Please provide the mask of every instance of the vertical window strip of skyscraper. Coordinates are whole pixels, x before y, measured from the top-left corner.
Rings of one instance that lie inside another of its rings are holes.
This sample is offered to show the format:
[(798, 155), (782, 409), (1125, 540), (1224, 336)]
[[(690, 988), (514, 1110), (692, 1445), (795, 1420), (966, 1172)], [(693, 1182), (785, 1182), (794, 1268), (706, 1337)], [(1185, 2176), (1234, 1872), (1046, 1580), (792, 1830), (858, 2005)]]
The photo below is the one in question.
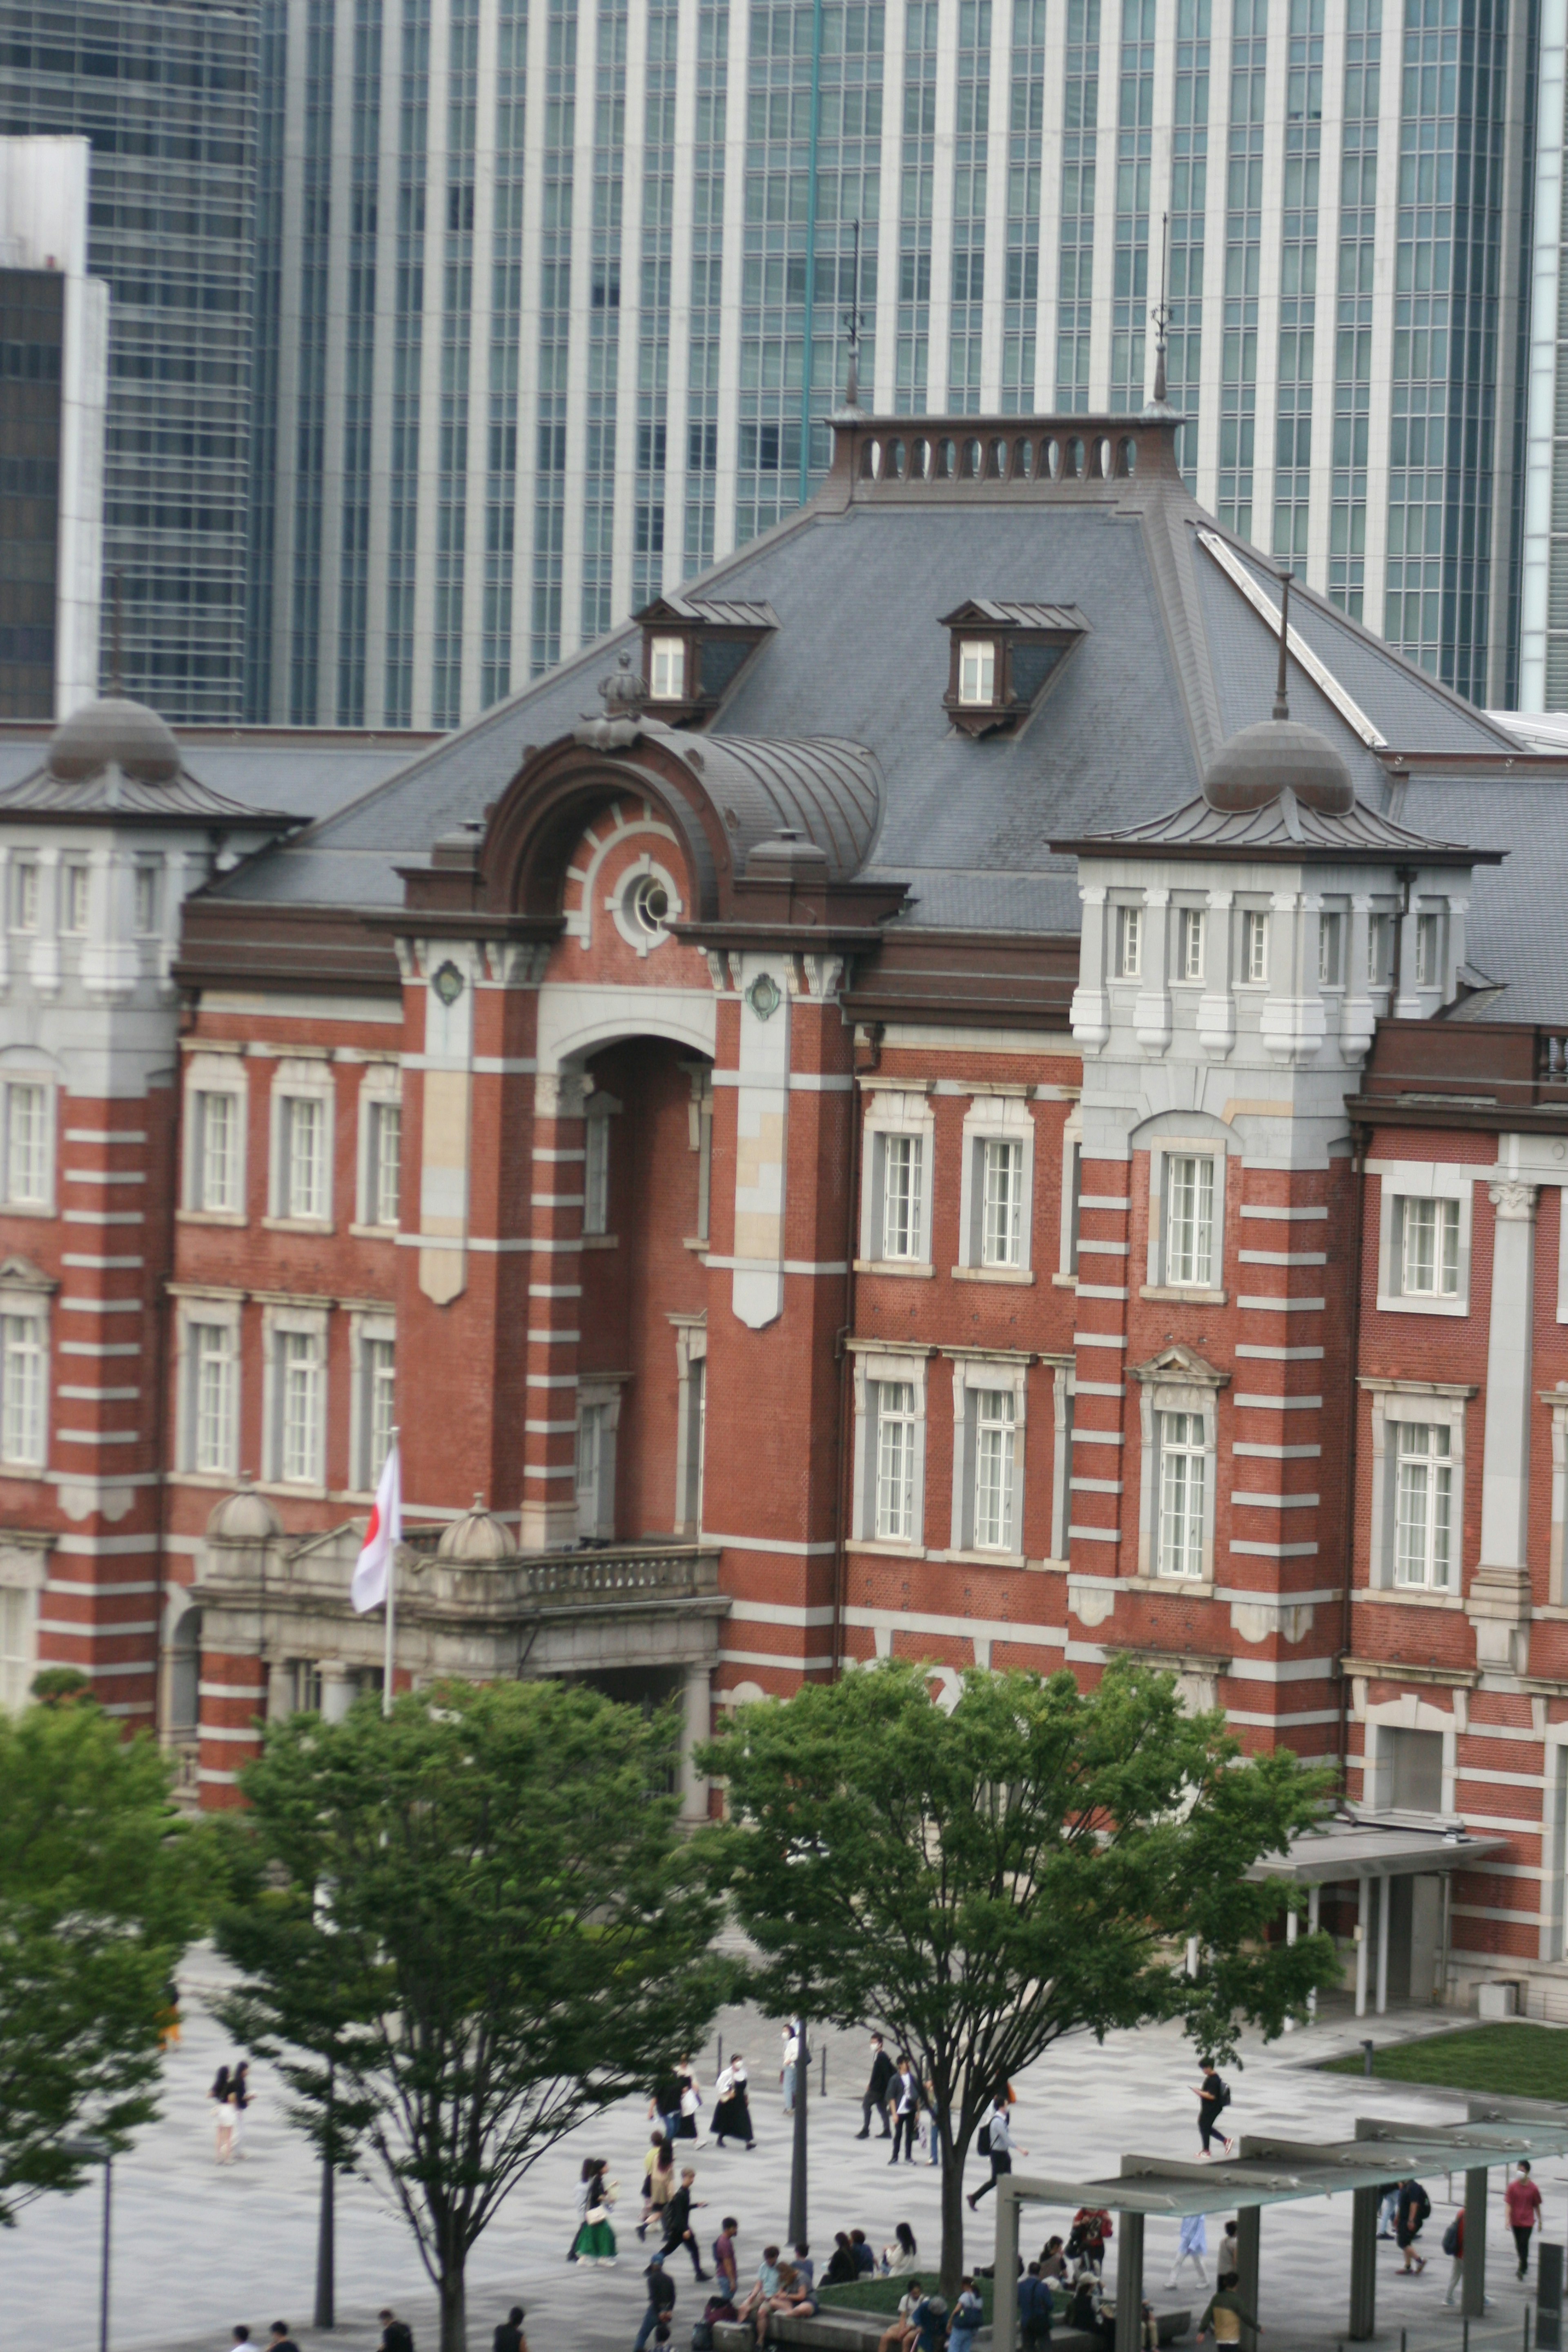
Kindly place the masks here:
[(647, 20), (647, 56), (644, 106), (645, 138), (638, 327), (636, 474), (633, 542), (633, 609), (641, 606), (662, 584), (666, 520), (666, 482), (672, 250), (676, 157), (675, 129), (678, 16), (675, 0), (649, 0)]
[(991, 0), (960, 0), (952, 206), (948, 406), (955, 412), (975, 412), (980, 406), (985, 260), (986, 187), (989, 120)]
[(623, 211), (627, 16), (626, 0), (599, 0), (596, 20), (587, 407), (584, 476), (581, 635), (584, 643), (606, 632), (611, 625), (620, 304), (620, 262)]
[(1210, 0), (1178, 0), (1168, 259), (1168, 337), (1167, 380), (1170, 401), (1187, 419), (1179, 435), (1179, 462), (1189, 490), (1195, 490), (1201, 362), (1210, 82)]
[(1089, 406), (1099, 84), (1100, 0), (1067, 0), (1057, 347), (1057, 407), (1063, 413), (1083, 412)]
[(1031, 413), (1035, 407), (1042, 140), (1044, 114), (1046, 0), (1015, 0), (1011, 57), (1002, 360), (1001, 409), (1007, 414)]
[(1222, 360), (1218, 505), (1219, 518), (1244, 537), (1251, 537), (1265, 100), (1267, 0), (1235, 0), (1227, 147), (1226, 234)]
[(1365, 542), (1380, 83), (1382, 0), (1348, 0), (1342, 142), (1340, 236), (1336, 301), (1335, 380), (1329, 582), (1330, 599), (1357, 620), (1363, 617)]
[(1116, 207), (1114, 233), (1110, 405), (1126, 413), (1142, 407), (1144, 400), (1146, 326), (1148, 305), (1149, 213), (1152, 116), (1155, 0), (1123, 0), (1118, 121)]
[(308, 0), (302, 137), (294, 508), (290, 625), (289, 721), (294, 724), (316, 724), (318, 712), (328, 310), (331, 198), (335, 0)]
[(1507, 52), (1505, 0), (1407, 0), (1405, 25), (1390, 457), (1385, 635), (1408, 656), (1468, 696), (1485, 695), (1493, 488), (1503, 115)]
[(698, 21), (698, 57), (692, 167), (692, 243), (688, 384), (688, 442), (682, 572), (688, 579), (712, 562), (715, 543), (719, 387), (729, 14), (726, 5), (700, 7)]
[(447, 79), (447, 137), (436, 561), (431, 690), (432, 720), (437, 727), (454, 727), (460, 723), (466, 554), (475, 185), (479, 25), (479, 0), (450, 0)]
[(927, 406), (937, 78), (938, 7), (935, 0), (906, 0), (906, 46), (900, 236), (900, 273), (894, 408), (900, 414), (922, 413)]
[(517, 408), (520, 357), (528, 0), (499, 0), (494, 65), (495, 116), (491, 246), (491, 319), (481, 634), (481, 700), (486, 708), (510, 691), (517, 477)]
[(384, 706), (386, 725), (406, 727), (413, 723), (416, 578), (418, 512), (430, 21), (430, 0), (402, 0), (396, 266), (389, 492)]
[(1568, 205), (1565, 202), (1560, 214), (1555, 346), (1552, 460), (1552, 464), (1543, 709), (1568, 710)]
[(841, 399), (847, 378), (848, 319), (853, 301), (855, 222), (861, 223), (859, 293), (865, 350), (874, 349), (879, 214), (884, 17), (882, 7), (824, 7), (820, 80), (815, 279), (813, 290), (809, 487), (818, 488), (831, 458), (831, 435), (821, 417)]
[(339, 725), (361, 726), (365, 723), (365, 675), (371, 498), (371, 442), (377, 280), (376, 264), (382, 59), (382, 0), (354, 0), (353, 42), (342, 470), (339, 641), (336, 716)]
[(247, 515), (244, 716), (251, 723), (271, 719), (274, 566), (276, 544), (277, 409), (281, 298), (284, 116), (287, 84), (287, 0), (262, 0), (259, 22), (259, 91), (254, 278), (254, 337), (251, 376), (251, 422)]
[(550, 8), (546, 37), (546, 78), (540, 308), (538, 320), (538, 407), (530, 667), (534, 676), (552, 666), (560, 657), (563, 553), (568, 363), (571, 319), (571, 255), (574, 209), (574, 158), (578, 23), (575, 0), (559, 0)]
[(1307, 560), (1310, 482), (1314, 328), (1325, 0), (1289, 0), (1277, 415), (1274, 546), (1275, 555), (1301, 572)]

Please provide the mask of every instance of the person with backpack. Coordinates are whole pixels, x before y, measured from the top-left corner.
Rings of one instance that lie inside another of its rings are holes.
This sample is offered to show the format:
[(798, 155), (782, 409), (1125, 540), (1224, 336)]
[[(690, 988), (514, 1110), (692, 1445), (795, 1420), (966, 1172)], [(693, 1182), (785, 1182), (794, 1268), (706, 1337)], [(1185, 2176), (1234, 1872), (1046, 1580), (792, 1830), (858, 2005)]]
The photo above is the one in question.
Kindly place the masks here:
[(644, 2352), (647, 2345), (662, 2328), (667, 2341), (676, 2298), (675, 2282), (666, 2273), (664, 2254), (660, 2252), (651, 2257), (645, 2274), (647, 2282), (648, 2302), (634, 2347), (634, 2352)]
[(1431, 2211), (1430, 2200), (1422, 2185), (1412, 2177), (1400, 2183), (1396, 2214), (1396, 2241), (1405, 2257), (1399, 2275), (1418, 2274), (1426, 2268), (1425, 2257), (1417, 2252), (1415, 2242), (1425, 2221)]
[(1518, 2278), (1522, 2281), (1526, 2277), (1531, 2233), (1539, 2221), (1542, 2205), (1541, 2192), (1531, 2176), (1530, 2162), (1521, 2159), (1517, 2168), (1516, 2177), (1507, 2184), (1504, 2194), (1509, 2223), (1513, 2236), (1518, 2256)]
[(948, 2342), (949, 2352), (973, 2352), (976, 2337), (984, 2319), (984, 2305), (973, 2278), (966, 2275), (961, 2281), (961, 2292), (951, 2316)]
[(1113, 2223), (1110, 2212), (1102, 2209), (1080, 2208), (1075, 2214), (1066, 2250), (1068, 2257), (1099, 2278), (1103, 2269), (1105, 2245), (1113, 2234)]
[[(993, 2113), (980, 2136), (980, 2152), (990, 2157), (991, 2177), (980, 2189), (967, 2197), (970, 2210), (977, 2210), (979, 2200), (994, 2189), (999, 2178), (1011, 2172), (1013, 2147), (1008, 2106), (1008, 2094), (1005, 2087), (995, 2095)], [(1020, 2147), (1018, 2152), (1026, 2155), (1028, 2149)]]
[(1019, 2282), (1017, 2308), (1022, 2337), (1023, 2352), (1048, 2352), (1054, 2315), (1054, 2301), (1049, 2283), (1042, 2277), (1038, 2261), (1029, 2263), (1025, 2278)]
[(1202, 2156), (1206, 2158), (1212, 2155), (1211, 2137), (1218, 2135), (1225, 2156), (1230, 2157), (1235, 2144), (1219, 2130), (1219, 2117), (1230, 2103), (1231, 2092), (1208, 2058), (1202, 2062), (1204, 2069), (1202, 2083), (1194, 2092), (1199, 2102), (1198, 2123)]

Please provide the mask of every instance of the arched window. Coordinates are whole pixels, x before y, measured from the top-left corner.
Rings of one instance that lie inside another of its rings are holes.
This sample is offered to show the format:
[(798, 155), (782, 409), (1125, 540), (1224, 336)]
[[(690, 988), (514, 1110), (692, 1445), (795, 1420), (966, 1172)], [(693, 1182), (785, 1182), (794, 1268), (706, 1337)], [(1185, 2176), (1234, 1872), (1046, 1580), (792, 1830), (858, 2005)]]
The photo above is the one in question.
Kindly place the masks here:
[(199, 1720), (199, 1680), (203, 1612), (197, 1607), (187, 1608), (177, 1623), (170, 1647), (169, 1696), (169, 1729), (177, 1735), (195, 1732)]

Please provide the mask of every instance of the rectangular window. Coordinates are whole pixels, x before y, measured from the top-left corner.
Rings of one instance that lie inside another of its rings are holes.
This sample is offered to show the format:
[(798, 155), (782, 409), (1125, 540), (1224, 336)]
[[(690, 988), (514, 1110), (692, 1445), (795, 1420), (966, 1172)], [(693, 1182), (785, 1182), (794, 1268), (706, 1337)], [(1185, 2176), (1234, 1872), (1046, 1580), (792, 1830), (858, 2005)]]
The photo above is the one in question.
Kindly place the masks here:
[(959, 657), (959, 700), (962, 705), (985, 707), (994, 702), (995, 646), (994, 639), (961, 640)]
[(1389, 1768), (1390, 1801), (1394, 1810), (1436, 1812), (1442, 1811), (1444, 1742), (1443, 1734), (1401, 1727), (1383, 1727), (1380, 1741)]
[(685, 695), (686, 640), (679, 635), (653, 637), (649, 647), (650, 691), (653, 700), (674, 701), (683, 699)]
[(1415, 947), (1416, 982), (1417, 987), (1433, 988), (1440, 986), (1442, 979), (1440, 951), (1440, 917), (1436, 913), (1424, 913), (1417, 916)]
[(134, 927), (137, 933), (144, 936), (157, 933), (159, 926), (160, 902), (160, 871), (157, 863), (142, 860), (135, 866), (134, 886)]
[(281, 1390), (280, 1475), (285, 1481), (321, 1484), (322, 1451), (322, 1404), (323, 1386), (320, 1340), (314, 1332), (285, 1332), (281, 1337), (279, 1369)]
[(13, 1204), (47, 1205), (49, 1192), (49, 1088), (34, 1084), (12, 1084), (5, 1088), (6, 1199)]
[(1205, 918), (1203, 909), (1182, 908), (1179, 918), (1178, 955), (1178, 978), (1187, 981), (1199, 981), (1204, 977)]
[(28, 1466), (41, 1466), (44, 1457), (45, 1358), (42, 1320), (40, 1317), (10, 1315), (0, 1318), (0, 1454), (9, 1463)]
[(1211, 1154), (1171, 1154), (1165, 1160), (1166, 1207), (1166, 1245), (1164, 1280), (1168, 1285), (1212, 1287), (1214, 1280), (1215, 1161)]
[(1319, 933), (1319, 978), (1321, 985), (1333, 987), (1341, 985), (1341, 933), (1342, 917), (1337, 913), (1326, 913), (1320, 916)]
[(325, 1120), (323, 1101), (314, 1097), (286, 1097), (282, 1107), (283, 1181), (282, 1214), (293, 1219), (317, 1219), (324, 1215), (324, 1160)]
[(1448, 1430), (1436, 1424), (1400, 1423), (1398, 1427), (1397, 1481), (1395, 1514), (1395, 1584), (1445, 1591), (1449, 1581), (1451, 1529), (1450, 1521), (1452, 1473)]
[(379, 1226), (395, 1226), (399, 1217), (401, 1126), (401, 1110), (398, 1103), (374, 1102), (370, 1107), (367, 1164), (369, 1193), (367, 1223)]
[(83, 933), (88, 929), (89, 917), (89, 870), (85, 864), (74, 863), (66, 866), (63, 877), (62, 929), (70, 933)]
[(1206, 1460), (1201, 1414), (1165, 1412), (1158, 1415), (1160, 1462), (1158, 1573), (1170, 1577), (1196, 1578), (1202, 1577)]
[(363, 1373), (365, 1386), (364, 1406), (367, 1454), (363, 1486), (367, 1491), (375, 1485), (391, 1450), (395, 1422), (395, 1350), (393, 1339), (371, 1338), (363, 1342)]
[(891, 1134), (885, 1139), (881, 1256), (887, 1260), (916, 1260), (921, 1256), (921, 1189), (923, 1138)]
[(27, 1702), (31, 1684), (36, 1671), (35, 1601), (31, 1591), (19, 1588), (0, 1586), (0, 1707), (15, 1713)]
[(300, 1660), (293, 1662), (293, 1712), (320, 1714), (322, 1701), (322, 1678), (320, 1663), (315, 1661)]
[(1368, 919), (1367, 977), (1369, 984), (1374, 987), (1384, 987), (1389, 983), (1391, 962), (1392, 920), (1387, 914), (1373, 914)]
[(608, 1116), (590, 1117), (585, 1123), (584, 1232), (589, 1234), (603, 1234), (608, 1232), (609, 1119)]
[(1024, 1155), (1023, 1140), (987, 1139), (983, 1143), (983, 1194), (982, 1263), (988, 1266), (1015, 1267), (1022, 1264)]
[(31, 932), (37, 930), (39, 912), (39, 867), (35, 860), (22, 860), (16, 864), (13, 908), (15, 926), (19, 931)]
[(1015, 1444), (1015, 1399), (1011, 1391), (978, 1391), (974, 1397), (975, 1420), (973, 1542), (976, 1548), (1014, 1550), (1013, 1498)]
[(227, 1093), (202, 1091), (195, 1097), (196, 1125), (196, 1206), (203, 1211), (234, 1213), (238, 1207), (238, 1152), (240, 1098)]
[(1116, 975), (1123, 980), (1140, 977), (1142, 952), (1142, 908), (1137, 907), (1121, 907), (1117, 908)]
[(1264, 983), (1268, 978), (1268, 917), (1265, 911), (1249, 909), (1243, 912), (1241, 976), (1245, 982)]
[(608, 1407), (601, 1402), (580, 1405), (576, 1438), (576, 1486), (579, 1534), (596, 1535), (600, 1532)]
[(232, 1331), (227, 1325), (193, 1323), (189, 1328), (193, 1368), (193, 1467), (199, 1473), (232, 1475), (237, 1447), (238, 1369)]
[(876, 1472), (875, 1533), (879, 1538), (908, 1540), (914, 1537), (915, 1453), (917, 1425), (915, 1391), (912, 1382), (885, 1381), (873, 1384), (876, 1410)]
[(1460, 1203), (1456, 1200), (1405, 1197), (1397, 1204), (1400, 1237), (1400, 1288), (1408, 1297), (1457, 1297), (1458, 1291)]

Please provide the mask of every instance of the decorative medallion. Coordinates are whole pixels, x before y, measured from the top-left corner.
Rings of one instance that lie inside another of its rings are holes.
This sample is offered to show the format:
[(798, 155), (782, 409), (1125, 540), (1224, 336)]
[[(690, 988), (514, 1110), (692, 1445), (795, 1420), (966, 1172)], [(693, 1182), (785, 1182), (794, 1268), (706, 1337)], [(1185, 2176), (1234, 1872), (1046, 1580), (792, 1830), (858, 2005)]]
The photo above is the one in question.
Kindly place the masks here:
[(758, 975), (745, 992), (745, 999), (759, 1020), (766, 1022), (775, 1013), (783, 1000), (781, 991), (771, 974), (764, 972)]
[(439, 1001), (449, 1009), (462, 993), (465, 984), (464, 977), (455, 963), (447, 959), (435, 971), (431, 984)]

